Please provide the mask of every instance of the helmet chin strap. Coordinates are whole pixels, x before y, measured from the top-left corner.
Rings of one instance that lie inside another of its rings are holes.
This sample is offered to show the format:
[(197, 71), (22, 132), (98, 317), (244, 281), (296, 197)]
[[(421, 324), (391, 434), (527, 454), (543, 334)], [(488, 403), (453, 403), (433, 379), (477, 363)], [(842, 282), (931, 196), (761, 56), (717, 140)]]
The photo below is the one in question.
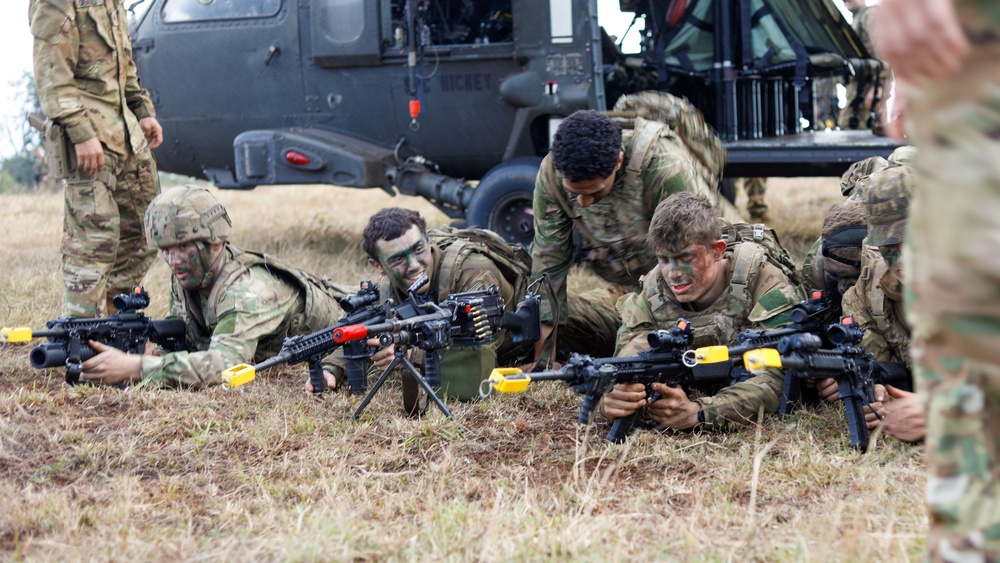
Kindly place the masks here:
[(211, 254), (211, 245), (199, 240), (195, 242), (198, 249), (198, 256), (205, 273), (200, 285), (200, 290), (208, 290), (211, 286), (214, 280), (215, 268), (222, 259), (223, 252), (221, 249), (213, 261)]

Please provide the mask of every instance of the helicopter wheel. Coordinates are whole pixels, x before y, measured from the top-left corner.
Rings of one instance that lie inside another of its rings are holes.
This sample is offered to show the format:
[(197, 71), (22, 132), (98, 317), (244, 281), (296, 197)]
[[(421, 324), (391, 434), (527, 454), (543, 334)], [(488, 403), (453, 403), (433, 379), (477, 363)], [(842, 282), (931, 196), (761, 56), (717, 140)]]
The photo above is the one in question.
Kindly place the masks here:
[(466, 213), (468, 226), (490, 229), (500, 235), (507, 241), (520, 244), (526, 248), (532, 243), (534, 232), (533, 193), (540, 159), (533, 157), (510, 159), (488, 172), (478, 185)]

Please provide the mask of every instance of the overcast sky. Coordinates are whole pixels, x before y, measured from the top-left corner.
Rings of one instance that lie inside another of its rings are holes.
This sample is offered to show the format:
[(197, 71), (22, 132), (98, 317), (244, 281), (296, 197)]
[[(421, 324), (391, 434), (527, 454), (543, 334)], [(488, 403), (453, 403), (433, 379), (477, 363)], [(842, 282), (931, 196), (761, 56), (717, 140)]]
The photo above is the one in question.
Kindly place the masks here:
[[(28, 0), (0, 0), (0, 76), (0, 159), (9, 156), (15, 149), (11, 146), (8, 133), (12, 119), (21, 112), (22, 106), (13, 84), (26, 72), (30, 72), (31, 64), (32, 39), (27, 22)], [(628, 25), (630, 18), (626, 15), (613, 23), (607, 14), (618, 13), (619, 0), (598, 0), (599, 8), (599, 19), (612, 35), (619, 33)], [(834, 0), (837, 4), (842, 6), (841, 0)]]

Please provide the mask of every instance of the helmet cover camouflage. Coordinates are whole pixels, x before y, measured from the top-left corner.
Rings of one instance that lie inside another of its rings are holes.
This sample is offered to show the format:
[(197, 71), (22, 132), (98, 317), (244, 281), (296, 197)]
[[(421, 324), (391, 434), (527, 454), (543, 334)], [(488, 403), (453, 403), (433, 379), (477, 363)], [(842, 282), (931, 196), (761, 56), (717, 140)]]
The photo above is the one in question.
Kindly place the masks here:
[(905, 227), (914, 171), (912, 167), (904, 165), (893, 165), (872, 175), (868, 193), (864, 204), (869, 225), (867, 244), (874, 246), (884, 246), (902, 243), (905, 238)]
[(876, 172), (886, 167), (888, 163), (884, 158), (878, 156), (874, 156), (854, 163), (844, 173), (841, 178), (841, 191), (844, 196), (850, 196), (855, 190), (858, 183), (867, 181), (870, 176)]
[(893, 164), (914, 165), (917, 152), (916, 147), (905, 145), (897, 148), (889, 155), (888, 160), (889, 164)]
[(208, 189), (198, 186), (186, 185), (173, 188), (163, 192), (152, 201), (145, 213), (145, 227), (147, 241), (161, 249), (194, 241), (205, 241), (212, 244), (223, 242), (229, 238), (231, 231), (231, 221), (226, 210)]

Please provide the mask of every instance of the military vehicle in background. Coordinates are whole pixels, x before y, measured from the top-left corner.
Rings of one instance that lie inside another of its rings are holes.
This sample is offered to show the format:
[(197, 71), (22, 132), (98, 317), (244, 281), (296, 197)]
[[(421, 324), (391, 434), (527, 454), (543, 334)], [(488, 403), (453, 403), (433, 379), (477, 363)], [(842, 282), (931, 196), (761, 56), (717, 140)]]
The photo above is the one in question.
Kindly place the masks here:
[(813, 83), (818, 76), (877, 77), (879, 67), (830, 0), (619, 0), (642, 36), (641, 53), (625, 54), (598, 22), (597, 0), (147, 0), (132, 21), (134, 60), (157, 108), (166, 141), (155, 153), (161, 170), (205, 178), (220, 188), (248, 188), (269, 184), (320, 184), (379, 189), (427, 198), (450, 217), (495, 230), (510, 240), (529, 243), (533, 234), (531, 197), (536, 171), (558, 121), (578, 109), (606, 110), (622, 94), (655, 88), (688, 97), (703, 112), (729, 149), (728, 177), (838, 175), (852, 162), (876, 154), (887, 156), (894, 144), (867, 131), (815, 131)]

